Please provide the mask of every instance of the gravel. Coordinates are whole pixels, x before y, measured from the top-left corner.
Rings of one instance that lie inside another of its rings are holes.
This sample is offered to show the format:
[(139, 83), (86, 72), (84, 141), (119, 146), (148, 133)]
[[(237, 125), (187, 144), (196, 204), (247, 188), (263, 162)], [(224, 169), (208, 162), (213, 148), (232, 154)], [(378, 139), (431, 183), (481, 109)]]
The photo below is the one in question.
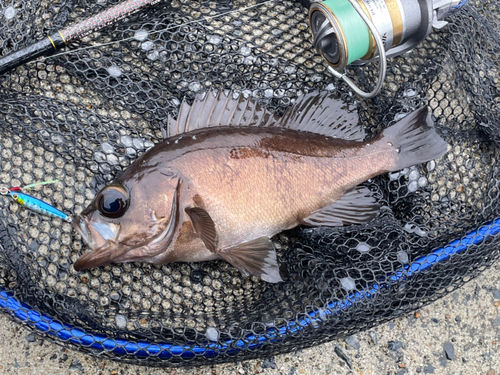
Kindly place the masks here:
[(348, 356), (345, 354), (339, 346), (335, 346), (334, 351), (340, 359), (341, 359), (347, 364), (350, 369), (352, 369), (352, 363)]
[(356, 339), (354, 335), (352, 335), (345, 338), (345, 342), (352, 348), (356, 350), (359, 350), (360, 348), (360, 344)]
[(431, 365), (424, 366), (424, 370), (423, 368), (425, 374), (434, 374), (436, 369), (436, 368)]
[(403, 343), (400, 341), (389, 341), (387, 344), (388, 349), (391, 351), (397, 351), (397, 350), (402, 348), (403, 347)]
[(69, 367), (70, 370), (74, 370), (83, 371), (83, 367), (81, 363), (78, 359), (76, 359), (72, 361)]
[(378, 345), (378, 341), (376, 333), (373, 331), (369, 331), (369, 333), (368, 333), (371, 340), (373, 344), (374, 345)]
[(449, 342), (445, 342), (443, 345), (443, 349), (448, 360), (454, 360), (455, 356), (454, 348), (453, 344)]
[(35, 342), (36, 338), (35, 340), (35, 334), (33, 333), (29, 333), (31, 334), (28, 334), (25, 338), (27, 342)]
[(276, 369), (277, 367), (274, 357), (271, 357), (271, 358), (263, 360), (263, 361), (261, 364), (261, 368), (265, 369), (267, 368)]

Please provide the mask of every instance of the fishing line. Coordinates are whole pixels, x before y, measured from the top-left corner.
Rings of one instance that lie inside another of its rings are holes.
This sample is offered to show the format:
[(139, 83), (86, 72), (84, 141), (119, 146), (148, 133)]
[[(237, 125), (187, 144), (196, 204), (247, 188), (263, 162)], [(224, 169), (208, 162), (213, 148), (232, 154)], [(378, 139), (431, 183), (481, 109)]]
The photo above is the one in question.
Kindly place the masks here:
[(49, 184), (53, 184), (59, 182), (59, 180), (55, 179), (57, 180), (52, 180), (30, 184), (22, 187), (15, 187), (8, 189), (12, 191), (19, 190), (30, 190), (36, 187)]
[[(171, 29), (180, 28), (189, 25), (198, 23), (207, 22), (213, 19), (236, 13), (245, 11), (261, 6), (273, 3), (278, 0), (268, 0), (261, 3), (229, 11), (219, 14), (212, 16), (207, 16), (202, 20), (196, 20), (188, 21), (182, 24), (178, 25), (170, 25), (165, 28), (159, 30), (148, 32), (148, 36), (149, 35), (160, 33), (171, 30)], [(135, 39), (135, 35), (130, 37), (113, 41), (80, 48), (47, 56), (43, 56), (37, 61), (42, 61), (49, 58), (56, 57), (69, 54), (74, 53), (79, 51), (92, 49), (119, 43), (130, 40)]]

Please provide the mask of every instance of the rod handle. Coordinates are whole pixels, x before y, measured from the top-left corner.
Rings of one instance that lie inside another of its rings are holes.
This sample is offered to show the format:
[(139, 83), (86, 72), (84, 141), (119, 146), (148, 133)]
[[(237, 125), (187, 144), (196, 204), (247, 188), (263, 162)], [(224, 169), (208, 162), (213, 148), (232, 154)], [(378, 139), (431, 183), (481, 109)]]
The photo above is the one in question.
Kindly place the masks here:
[(42, 56), (47, 56), (57, 51), (57, 50), (65, 45), (64, 41), (59, 33), (55, 33), (55, 34), (42, 40), (7, 55), (0, 59), (0, 75), (25, 63)]

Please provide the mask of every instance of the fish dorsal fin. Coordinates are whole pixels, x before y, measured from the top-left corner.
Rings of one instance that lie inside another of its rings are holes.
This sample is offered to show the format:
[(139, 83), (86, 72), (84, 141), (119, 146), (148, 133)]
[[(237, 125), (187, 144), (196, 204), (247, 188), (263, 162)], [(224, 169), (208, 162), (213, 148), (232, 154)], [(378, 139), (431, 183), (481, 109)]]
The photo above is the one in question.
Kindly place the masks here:
[(337, 98), (335, 94), (329, 93), (312, 92), (298, 98), (294, 105), (289, 107), (281, 119), (277, 126), (282, 126), (290, 129), (315, 133), (335, 138), (354, 141), (363, 141), (365, 137), (364, 129), (358, 125), (359, 118), (356, 110), (349, 109), (346, 103)]
[(204, 95), (198, 95), (191, 106), (183, 99), (176, 121), (172, 116), (168, 116), (165, 138), (172, 137), (184, 133), (203, 128), (225, 126), (259, 126), (263, 127), (273, 125), (279, 121), (280, 118), (261, 106), (252, 99), (246, 99), (241, 95), (237, 95), (232, 92), (227, 92), (221, 91), (218, 93), (208, 92)]
[(360, 141), (364, 140), (365, 133), (362, 127), (358, 125), (358, 116), (356, 111), (349, 109), (345, 103), (337, 98), (335, 94), (315, 92), (299, 97), (294, 105), (287, 109), (284, 115), (280, 118), (261, 106), (251, 98), (247, 99), (243, 96), (230, 91), (220, 91), (197, 95), (192, 105), (183, 100), (176, 120), (169, 115), (164, 137), (171, 137), (202, 128), (226, 126), (257, 126), (262, 127), (273, 126), (284, 127), (295, 130), (315, 133), (345, 140)]

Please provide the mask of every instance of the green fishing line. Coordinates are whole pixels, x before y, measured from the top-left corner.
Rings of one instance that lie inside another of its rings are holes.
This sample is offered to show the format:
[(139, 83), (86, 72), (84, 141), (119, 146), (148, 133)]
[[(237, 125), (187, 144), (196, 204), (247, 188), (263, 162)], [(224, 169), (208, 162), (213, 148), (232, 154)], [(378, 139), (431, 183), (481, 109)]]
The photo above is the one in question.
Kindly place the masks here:
[[(370, 41), (370, 33), (367, 26), (348, 0), (325, 0), (323, 4), (324, 6), (328, 7), (335, 16), (344, 34), (348, 55), (348, 59), (347, 64), (359, 59), (366, 55), (369, 49)], [(340, 34), (338, 37), (341, 38)]]
[(23, 188), (22, 186), (22, 190), (28, 190), (38, 186), (43, 185), (51, 184), (59, 182), (60, 181), (56, 179), (56, 180), (45, 181), (43, 182), (39, 182), (24, 186)]

